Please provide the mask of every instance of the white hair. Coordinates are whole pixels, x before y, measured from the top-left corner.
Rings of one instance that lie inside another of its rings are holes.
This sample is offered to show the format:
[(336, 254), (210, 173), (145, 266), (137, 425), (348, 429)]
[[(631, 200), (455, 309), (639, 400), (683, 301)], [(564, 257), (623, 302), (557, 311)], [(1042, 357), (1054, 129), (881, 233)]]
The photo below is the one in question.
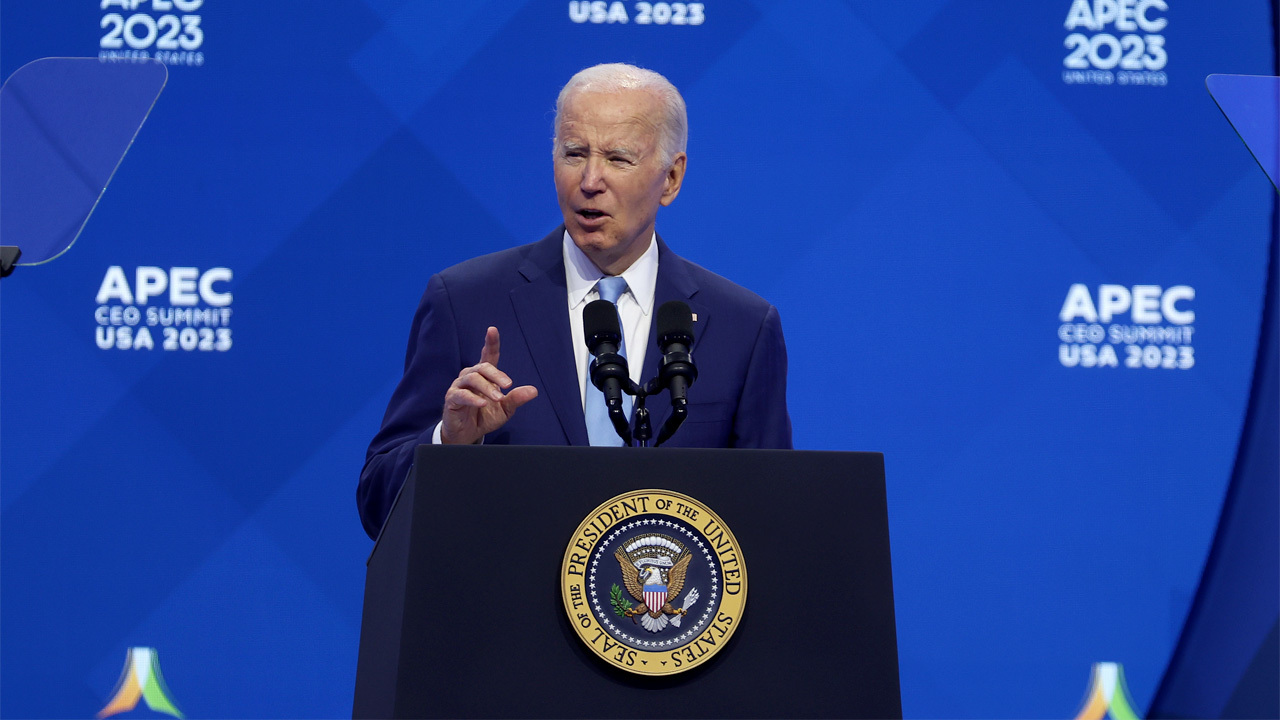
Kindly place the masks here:
[(659, 145), (665, 166), (670, 166), (676, 155), (686, 151), (688, 132), (687, 110), (684, 100), (673, 84), (659, 73), (628, 64), (610, 63), (592, 66), (577, 72), (562, 88), (556, 100), (555, 126), (555, 146), (559, 144), (560, 119), (565, 104), (570, 95), (577, 92), (597, 92), (610, 93), (636, 89), (650, 92), (662, 103), (663, 117), (659, 129)]

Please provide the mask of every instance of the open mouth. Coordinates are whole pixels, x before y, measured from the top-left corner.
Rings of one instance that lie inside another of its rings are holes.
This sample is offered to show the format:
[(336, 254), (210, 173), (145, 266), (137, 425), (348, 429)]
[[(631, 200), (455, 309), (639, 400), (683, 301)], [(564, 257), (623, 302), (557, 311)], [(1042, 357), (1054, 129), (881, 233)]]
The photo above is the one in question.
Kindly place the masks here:
[(584, 209), (577, 211), (577, 214), (587, 220), (595, 220), (605, 216), (604, 212), (592, 209)]

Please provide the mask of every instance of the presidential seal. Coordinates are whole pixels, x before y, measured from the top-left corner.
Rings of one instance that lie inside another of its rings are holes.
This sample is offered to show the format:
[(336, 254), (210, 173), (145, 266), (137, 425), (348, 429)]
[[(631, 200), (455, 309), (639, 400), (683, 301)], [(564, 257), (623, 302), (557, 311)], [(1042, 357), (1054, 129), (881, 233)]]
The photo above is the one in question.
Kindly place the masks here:
[(601, 504), (577, 527), (564, 556), (561, 575), (562, 597), (570, 621), (583, 641), (608, 664), (641, 675), (666, 675), (685, 671), (705, 663), (728, 642), (741, 620), (746, 599), (747, 577), (739, 546), (725, 523), (705, 505), (683, 494), (664, 490), (640, 490), (622, 494)]

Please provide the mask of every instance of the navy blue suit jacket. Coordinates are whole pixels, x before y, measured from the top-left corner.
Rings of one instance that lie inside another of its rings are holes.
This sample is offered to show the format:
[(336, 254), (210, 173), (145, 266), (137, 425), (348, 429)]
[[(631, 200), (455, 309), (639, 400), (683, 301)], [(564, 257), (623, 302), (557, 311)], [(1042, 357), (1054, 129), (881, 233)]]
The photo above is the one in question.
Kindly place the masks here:
[[(569, 322), (561, 227), (539, 242), (472, 259), (431, 277), (414, 319), (407, 350), (404, 375), (393, 394), (380, 429), (370, 445), (356, 494), (362, 521), (370, 537), (376, 537), (411, 466), (416, 445), (431, 442), (433, 430), (441, 418), (445, 393), (463, 368), (477, 363), (487, 327), (496, 326), (501, 334), (500, 367), (518, 385), (534, 385), (540, 395), (519, 409), (507, 424), (484, 438), (486, 444), (588, 445)], [(792, 448), (791, 427), (786, 405), (786, 351), (777, 309), (757, 295), (673, 253), (659, 237), (655, 308), (672, 299), (686, 302), (696, 315), (693, 355), (700, 374), (688, 391), (689, 413), (686, 421), (665, 447), (709, 447)], [(655, 431), (661, 427), (671, 409), (665, 393), (648, 401)], [(655, 377), (659, 354), (652, 327), (642, 379)]]

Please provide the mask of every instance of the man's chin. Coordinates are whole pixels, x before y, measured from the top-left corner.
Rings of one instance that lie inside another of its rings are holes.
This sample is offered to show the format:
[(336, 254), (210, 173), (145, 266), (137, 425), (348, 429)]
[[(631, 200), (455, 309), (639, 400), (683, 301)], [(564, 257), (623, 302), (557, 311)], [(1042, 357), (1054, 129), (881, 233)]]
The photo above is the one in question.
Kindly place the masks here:
[(578, 228), (570, 228), (569, 233), (574, 243), (598, 269), (605, 271), (618, 260), (617, 240), (601, 232), (585, 232)]
[(605, 252), (617, 244), (616, 240), (600, 229), (594, 230), (587, 230), (578, 226), (570, 226), (569, 231), (571, 238), (579, 249), (588, 254)]
[[(621, 240), (615, 235), (602, 229), (589, 231), (575, 224), (567, 226), (571, 238), (579, 249), (601, 270), (615, 275), (631, 263), (619, 266), (630, 252), (636, 252), (640, 249), (635, 240), (628, 242)], [(647, 248), (649, 243), (645, 242), (642, 247)]]

